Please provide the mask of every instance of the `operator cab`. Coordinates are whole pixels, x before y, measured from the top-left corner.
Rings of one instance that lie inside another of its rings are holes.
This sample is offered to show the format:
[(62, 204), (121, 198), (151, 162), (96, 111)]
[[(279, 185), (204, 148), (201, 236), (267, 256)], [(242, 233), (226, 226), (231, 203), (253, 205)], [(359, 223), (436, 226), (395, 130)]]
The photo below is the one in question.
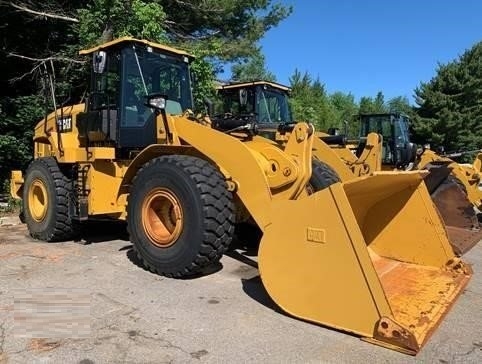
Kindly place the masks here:
[(408, 116), (398, 113), (387, 113), (383, 114), (359, 114), (360, 128), (360, 139), (366, 138), (368, 134), (374, 132), (380, 134), (383, 138), (382, 164), (387, 165), (392, 165), (398, 168), (406, 168), (409, 164), (415, 160), (416, 150), (414, 144), (410, 142), (409, 121)]
[(183, 110), (191, 109), (193, 105), (189, 66), (191, 55), (162, 45), (128, 37), (124, 37), (88, 50), (81, 51), (80, 54), (92, 54), (91, 88), (85, 112), (78, 115), (79, 138), (82, 146), (113, 146), (120, 152), (148, 146), (157, 142), (157, 118), (153, 108), (147, 106), (147, 99), (153, 95), (161, 95), (165, 100), (165, 114), (177, 115), (182, 114)]
[(293, 124), (293, 121), (288, 99), (290, 88), (277, 83), (264, 81), (253, 81), (255, 82), (232, 83), (220, 86), (216, 89), (222, 101), (221, 111), (220, 109), (213, 118), (213, 126), (218, 129), (227, 130), (241, 126), (250, 123), (255, 124), (257, 132), (262, 134), (271, 130), (277, 130), (280, 125)]

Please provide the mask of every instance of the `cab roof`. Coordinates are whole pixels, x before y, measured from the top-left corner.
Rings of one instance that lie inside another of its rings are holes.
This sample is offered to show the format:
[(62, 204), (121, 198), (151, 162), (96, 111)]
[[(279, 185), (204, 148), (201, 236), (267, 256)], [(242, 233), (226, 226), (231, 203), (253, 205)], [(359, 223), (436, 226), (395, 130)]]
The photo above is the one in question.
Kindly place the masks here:
[(258, 80), (257, 81), (247, 82), (230, 83), (225, 85), (220, 85), (216, 87), (217, 90), (230, 89), (235, 89), (245, 87), (260, 85), (267, 85), (274, 88), (287, 92), (291, 91), (292, 90), (288, 87), (278, 83), (274, 82)]
[(125, 46), (123, 43), (132, 43), (143, 44), (158, 50), (164, 51), (176, 54), (181, 56), (185, 56), (191, 59), (195, 57), (184, 51), (171, 47), (157, 43), (144, 40), (137, 39), (132, 37), (122, 37), (89, 49), (81, 50), (79, 52), (80, 55), (85, 55), (90, 54), (97, 51), (104, 50), (108, 49), (108, 48), (120, 45)]

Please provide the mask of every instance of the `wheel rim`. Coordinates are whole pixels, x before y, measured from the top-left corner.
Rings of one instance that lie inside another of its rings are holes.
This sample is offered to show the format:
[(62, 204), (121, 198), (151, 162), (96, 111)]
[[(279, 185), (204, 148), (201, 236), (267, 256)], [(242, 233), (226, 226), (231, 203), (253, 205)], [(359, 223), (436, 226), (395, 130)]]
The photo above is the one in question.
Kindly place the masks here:
[(45, 217), (48, 209), (48, 205), (47, 190), (43, 181), (39, 179), (35, 179), (30, 185), (28, 193), (28, 197), (29, 211), (32, 218), (37, 222), (41, 222)]
[(176, 196), (170, 190), (163, 188), (159, 188), (150, 192), (143, 201), (142, 208), (142, 223), (145, 231), (150, 239), (151, 243), (156, 246), (164, 248), (175, 244), (181, 233), (183, 225), (182, 211), (181, 206)]

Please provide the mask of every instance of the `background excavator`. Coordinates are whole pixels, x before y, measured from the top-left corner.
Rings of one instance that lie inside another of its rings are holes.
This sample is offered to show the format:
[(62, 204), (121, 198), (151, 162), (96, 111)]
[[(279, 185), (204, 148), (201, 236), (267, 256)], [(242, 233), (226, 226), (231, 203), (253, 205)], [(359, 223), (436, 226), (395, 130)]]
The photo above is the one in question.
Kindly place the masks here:
[(220, 259), (231, 243), (235, 224), (248, 221), (256, 225), (262, 234), (258, 255), (260, 277), (269, 296), (286, 312), (295, 317), (354, 333), (367, 341), (410, 354), (417, 354), (470, 279), (471, 268), (455, 256), (444, 228), (423, 182), (425, 171), (379, 172), (345, 181), (332, 178), (330, 159), (341, 162), (329, 147), (315, 155), (314, 144), (321, 142), (311, 124), (297, 123), (278, 131), (272, 140), (261, 136), (262, 128), (254, 121), (215, 120), (209, 125), (184, 111), (192, 107), (189, 53), (159, 44), (125, 37), (79, 52), (91, 58), (91, 86), (88, 102), (55, 109), (34, 127), (34, 158), (25, 173), (12, 171), (11, 196), (22, 199), (26, 224), (32, 237), (48, 242), (72, 239), (85, 221), (100, 219), (125, 220), (134, 250), (146, 268), (155, 273), (176, 278), (201, 274)]
[[(370, 174), (376, 171), (403, 170), (426, 170), (430, 172), (424, 179), (433, 200), (444, 220), (454, 248), (457, 254), (461, 255), (475, 245), (482, 237), (482, 233), (477, 216), (478, 209), (481, 205), (482, 189), (478, 186), (481, 182), (481, 153), (471, 166), (461, 165), (448, 158), (439, 156), (429, 149), (418, 150), (410, 140), (408, 116), (396, 113), (359, 115), (360, 132), (358, 138), (350, 138), (333, 130), (329, 133), (316, 132), (322, 143), (315, 141), (314, 151), (315, 155), (319, 153), (327, 156), (325, 143), (329, 145), (343, 163), (330, 158), (331, 175), (344, 181), (356, 177)], [(236, 83), (219, 86), (217, 90), (222, 102), (222, 109), (213, 119), (214, 125), (220, 121), (231, 120), (233, 128), (238, 121), (256, 121), (261, 134), (273, 138), (276, 132), (288, 129), (294, 123), (289, 108), (289, 88), (273, 82), (255, 81), (254, 82)]]

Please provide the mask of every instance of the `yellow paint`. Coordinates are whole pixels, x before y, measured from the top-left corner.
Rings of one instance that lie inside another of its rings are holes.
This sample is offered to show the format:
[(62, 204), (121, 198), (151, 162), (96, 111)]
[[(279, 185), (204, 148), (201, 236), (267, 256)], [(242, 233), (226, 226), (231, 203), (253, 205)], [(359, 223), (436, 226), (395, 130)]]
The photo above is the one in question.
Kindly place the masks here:
[(17, 170), (13, 170), (12, 172), (11, 170), (10, 187), (10, 194), (12, 198), (17, 199), (21, 199), (22, 195), (24, 180), (22, 175), (22, 171)]
[[(365, 147), (358, 158), (355, 154), (357, 147), (356, 145), (333, 145), (329, 146), (348, 168), (351, 173), (347, 176), (343, 180), (366, 175), (375, 171), (379, 171), (383, 169), (381, 160), (382, 150), (382, 136), (375, 133), (370, 133), (365, 139)], [(337, 162), (335, 169), (338, 173), (342, 169)]]
[[(430, 199), (423, 185), (421, 172), (402, 173), (380, 172), (380, 174), (333, 185), (308, 197), (294, 201), (284, 200), (273, 201), (270, 206), (272, 222), (265, 229), (259, 252), (259, 267), (262, 280), (270, 296), (283, 310), (296, 317), (359, 334), (375, 343), (404, 352), (416, 353), (436, 327), (472, 274), (453, 254), (438, 216), (431, 207), (424, 206)], [(388, 319), (397, 329), (400, 337), (382, 336), (382, 327)], [(410, 222), (409, 216), (415, 208), (422, 221)], [(386, 213), (383, 208), (391, 205), (397, 210)], [(308, 234), (307, 229), (324, 233)], [(285, 229), (286, 221), (290, 221), (290, 229)], [(418, 237), (426, 227), (427, 232)], [(451, 267), (456, 262), (459, 268)], [(319, 242), (321, 235), (325, 243)]]
[(370, 255), (388, 301), (393, 313), (392, 319), (410, 332), (415, 337), (418, 349), (423, 345), (449, 308), (451, 304), (463, 290), (471, 275), (470, 271), (466, 274), (462, 272), (455, 273), (449, 269), (439, 269), (419, 264), (411, 264), (378, 256), (369, 249)]
[(473, 163), (473, 168), (474, 172), (478, 174), (480, 178), (481, 175), (482, 177), (482, 152), (480, 153), (478, 153)]
[[(328, 164), (330, 166), (335, 170), (342, 181), (352, 180), (355, 177), (349, 168), (337, 154), (335, 149), (329, 148), (331, 147), (319, 139), (317, 136), (313, 142), (313, 149), (312, 153), (313, 157)], [(353, 156), (353, 154), (347, 149), (343, 148), (349, 155)]]
[(267, 85), (274, 88), (287, 92), (291, 91), (292, 90), (288, 87), (274, 82), (264, 81), (252, 81), (254, 82), (249, 82), (233, 83), (216, 87), (217, 90), (230, 89), (239, 89), (245, 87), (249, 87), (259, 85)]
[(482, 179), (482, 153), (479, 153), (474, 160), (473, 165), (461, 165), (448, 158), (440, 156), (433, 151), (428, 149), (423, 151), (419, 156), (417, 163), (417, 168), (423, 168), (428, 164), (434, 162), (443, 162), (447, 163), (447, 167), (450, 169), (452, 176), (456, 177), (463, 185), (467, 193), (468, 200), (478, 208), (482, 207), (482, 189), (478, 187)]
[(149, 237), (153, 244), (159, 247), (164, 248), (174, 245), (181, 234), (183, 227), (183, 216), (182, 207), (176, 195), (168, 189), (164, 188), (158, 188), (152, 190), (146, 197), (142, 204), (142, 222), (144, 230)]
[[(126, 218), (126, 202), (131, 182), (140, 167), (155, 157), (170, 154), (186, 154), (208, 159), (217, 165), (235, 191), (238, 211), (247, 211), (263, 232), (259, 255), (260, 274), (267, 291), (277, 304), (291, 315), (361, 335), (377, 343), (403, 351), (417, 352), (469, 278), (470, 272), (450, 270), (447, 263), (456, 260), (449, 245), (444, 228), (422, 181), (425, 172), (380, 172), (356, 178), (335, 151), (316, 137), (308, 124), (299, 123), (292, 132), (280, 137), (277, 142), (260, 137), (245, 140), (228, 135), (179, 116), (168, 116), (172, 142), (148, 146), (132, 160), (115, 160), (114, 148), (89, 147), (89, 154), (82, 148), (75, 127), (70, 135), (62, 135), (63, 153), (59, 152), (55, 134), (42, 135), (43, 126), (37, 127), (36, 140), (39, 153), (47, 151), (63, 162), (77, 162), (88, 169), (86, 186), (89, 191), (88, 200), (89, 216), (105, 214), (122, 219)], [(336, 169), (343, 182), (307, 197), (305, 187), (311, 175), (311, 161), (313, 156)], [(383, 336), (381, 326), (386, 322), (404, 329), (409, 340)], [(435, 301), (433, 293), (442, 286), (449, 287), (443, 301)], [(418, 272), (423, 279), (414, 286), (412, 272)], [(174, 228), (166, 240), (169, 245), (179, 231)], [(158, 143), (168, 142), (162, 133), (158, 135)], [(17, 172), (13, 177), (17, 188), (21, 181)], [(421, 313), (430, 308), (429, 320)], [(158, 117), (158, 127), (163, 121)], [(287, 220), (291, 228), (286, 229)], [(398, 276), (397, 284), (392, 282)]]
[(309, 227), (307, 227), (307, 241), (318, 243), (326, 243), (326, 231), (325, 229), (321, 229)]
[(89, 49), (79, 51), (79, 55), (87, 55), (94, 52), (109, 48), (116, 45), (123, 46), (122, 43), (130, 43), (128, 42), (134, 43), (143, 44), (156, 49), (163, 51), (165, 51), (179, 55), (183, 55), (191, 58), (195, 58), (187, 52), (157, 43), (144, 40), (136, 39), (131, 37), (125, 36), (127, 37), (122, 37), (100, 45)]
[(295, 161), (284, 157), (284, 152), (280, 149), (268, 143), (264, 142), (259, 143), (259, 138), (254, 141), (245, 143), (250, 146), (249, 147), (258, 152), (261, 156), (260, 160), (266, 160), (267, 164), (264, 169), (267, 177), (269, 186), (272, 188), (280, 188), (289, 184), (295, 181), (299, 174), (299, 169)]
[(87, 179), (86, 184), (89, 191), (88, 199), (89, 215), (110, 214), (123, 213), (126, 207), (124, 203), (118, 201), (118, 197), (121, 187), (122, 177), (128, 165), (121, 161), (115, 162), (102, 160), (98, 160), (92, 163), (81, 164), (81, 168), (84, 167), (88, 169)]
[(357, 224), (361, 227), (365, 242), (380, 256), (397, 260), (426, 266), (443, 267), (454, 255), (449, 243), (443, 224), (438, 215), (423, 182), (424, 171), (415, 171), (411, 172), (378, 172), (373, 176), (360, 178), (346, 182), (344, 188), (351, 205), (353, 213), (357, 220)]
[[(77, 128), (77, 116), (86, 106), (79, 104), (52, 113), (34, 127), (35, 158), (53, 156), (61, 164), (75, 164), (86, 173), (81, 183), (87, 192), (89, 216), (106, 215), (125, 220), (127, 197), (136, 174), (143, 165), (154, 158), (165, 155), (189, 155), (206, 159), (220, 169), (233, 193), (238, 217), (254, 220), (263, 233), (259, 253), (259, 266), (261, 278), (271, 298), (284, 310), (293, 316), (357, 334), (375, 342), (406, 352), (417, 352), (467, 282), (472, 272), (454, 256), (441, 220), (434, 208), (423, 182), (424, 172), (372, 172), (381, 169), (377, 161), (380, 140), (369, 136), (367, 145), (372, 146), (363, 156), (360, 166), (368, 165), (370, 175), (364, 167), (351, 169), (344, 163), (355, 159), (348, 148), (338, 152), (321, 141), (308, 123), (298, 123), (291, 133), (277, 134), (275, 141), (259, 137), (234, 136), (210, 128), (209, 123), (201, 124), (182, 116), (166, 116), (171, 136), (167, 136), (161, 115), (157, 117), (157, 143), (135, 152), (126, 160), (116, 159), (114, 147), (90, 147), (86, 150)], [(175, 241), (183, 228), (182, 209), (168, 216), (180, 224), (163, 222), (163, 228), (155, 218), (159, 205), (175, 208), (180, 203), (168, 190), (155, 190), (146, 200), (143, 217), (150, 222), (145, 225), (159, 245), (167, 246)], [(311, 166), (313, 157), (323, 161), (336, 170), (342, 181), (309, 196), (306, 188), (312, 173)], [(34, 182), (29, 188), (29, 201), (36, 219), (42, 219), (48, 208), (41, 197), (47, 195), (42, 183)], [(184, 52), (146, 41), (124, 38), (81, 52), (87, 54), (126, 42), (137, 42), (166, 51), (188, 56)], [(72, 117), (72, 130), (58, 135), (54, 125), (60, 114)], [(21, 173), (15, 170), (12, 174), (12, 195), (19, 196), (23, 183)]]
[(28, 201), (30, 208), (30, 214), (33, 220), (37, 222), (42, 222), (47, 214), (49, 206), (48, 196), (46, 187), (43, 181), (39, 179), (34, 179), (28, 187), (28, 191), (27, 195)]

